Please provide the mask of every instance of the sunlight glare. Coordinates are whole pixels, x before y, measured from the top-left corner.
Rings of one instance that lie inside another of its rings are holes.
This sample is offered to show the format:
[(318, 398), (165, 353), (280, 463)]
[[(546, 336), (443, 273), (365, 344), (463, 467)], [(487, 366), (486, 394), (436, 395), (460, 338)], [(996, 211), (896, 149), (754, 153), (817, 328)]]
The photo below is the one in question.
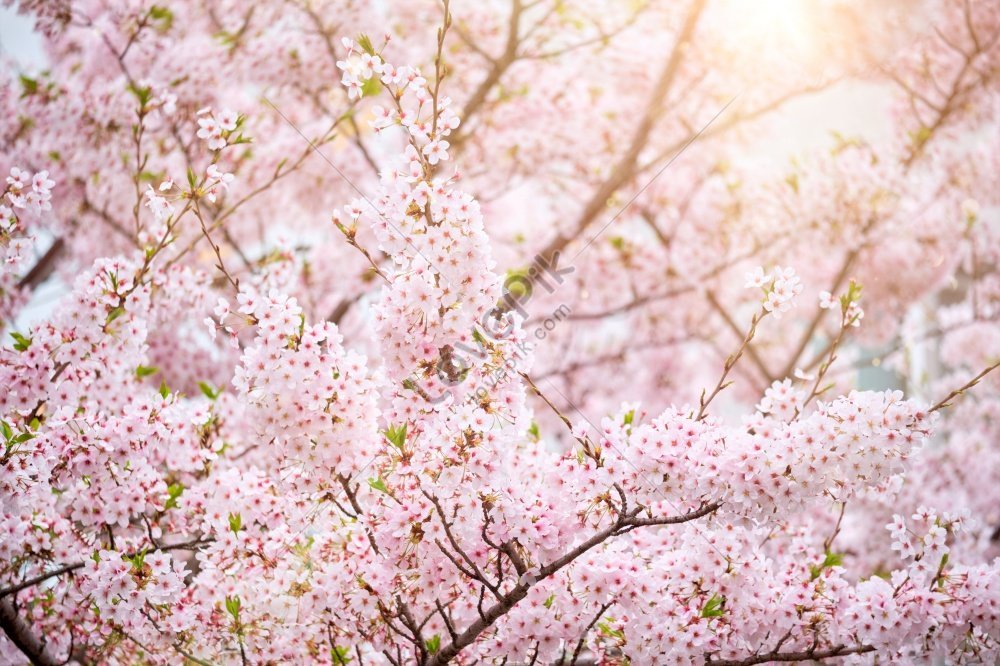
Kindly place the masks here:
[(808, 0), (729, 0), (726, 4), (734, 27), (746, 45), (754, 48), (781, 49), (789, 48), (801, 53), (809, 50), (813, 33), (809, 10), (813, 3)]

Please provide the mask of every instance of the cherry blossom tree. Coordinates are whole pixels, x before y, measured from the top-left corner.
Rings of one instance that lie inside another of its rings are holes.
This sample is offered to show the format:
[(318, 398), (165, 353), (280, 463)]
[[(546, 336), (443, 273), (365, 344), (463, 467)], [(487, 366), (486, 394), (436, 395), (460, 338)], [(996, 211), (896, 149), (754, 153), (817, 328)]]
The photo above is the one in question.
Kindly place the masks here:
[[(722, 0), (659, 2), (272, 0), (250, 3), (191, 0), (21, 0), (16, 8), (34, 18), (50, 60), (40, 73), (4, 62), (0, 124), (0, 327), (0, 662), (12, 664), (536, 664), (991, 663), (1000, 658), (1000, 371), (1000, 131), (1000, 4), (992, 0), (926, 0), (915, 18), (909, 3), (773, 2), (809, 25), (807, 45), (748, 17), (745, 4)], [(758, 137), (780, 130), (789, 105), (847, 84), (886, 90), (891, 131), (880, 143), (845, 134), (772, 169), (744, 158)], [(39, 303), (43, 286), (62, 291), (54, 307)]]

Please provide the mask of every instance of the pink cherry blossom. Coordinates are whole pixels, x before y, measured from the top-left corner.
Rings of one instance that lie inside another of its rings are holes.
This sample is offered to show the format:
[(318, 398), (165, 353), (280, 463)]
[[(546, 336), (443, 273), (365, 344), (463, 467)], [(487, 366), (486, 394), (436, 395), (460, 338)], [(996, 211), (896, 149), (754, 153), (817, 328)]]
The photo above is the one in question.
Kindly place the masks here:
[[(237, 3), (21, 1), (10, 8), (28, 14), (48, 60), (38, 69), (5, 60), (0, 92), (0, 324), (0, 664), (536, 664), (995, 663), (1000, 657), (1000, 389), (1000, 216), (998, 118), (1000, 10), (993, 3), (932, 0), (916, 8), (862, 2), (736, 3), (310, 1)], [(839, 115), (788, 156), (773, 147), (799, 130), (797, 104), (836, 107), (858, 86), (881, 101), (864, 105), (865, 124)]]

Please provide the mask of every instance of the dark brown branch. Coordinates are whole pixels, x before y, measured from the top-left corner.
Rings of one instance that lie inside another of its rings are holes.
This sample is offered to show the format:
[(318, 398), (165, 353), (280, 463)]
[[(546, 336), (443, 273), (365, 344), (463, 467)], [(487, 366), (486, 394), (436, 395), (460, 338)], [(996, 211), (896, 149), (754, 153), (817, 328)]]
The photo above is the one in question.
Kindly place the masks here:
[(438, 599), (435, 599), (435, 605), (446, 626), (446, 628), (452, 640), (453, 641), (457, 640), (458, 636), (455, 629), (452, 621), (446, 610), (442, 605)]
[(34, 634), (29, 623), (19, 615), (12, 599), (5, 598), (0, 600), (0, 625), (9, 640), (17, 647), (33, 666), (60, 666), (60, 662), (45, 650), (45, 641)]
[[(496, 596), (500, 599), (499, 589), (498, 585), (491, 582), (472, 559), (461, 547), (451, 529), (451, 525), (448, 521), (444, 511), (437, 497), (427, 492), (422, 490), (423, 495), (434, 505), (449, 542), (454, 550), (463, 560), (473, 575), (471, 577), (485, 585)], [(468, 575), (461, 566), (459, 570)], [(444, 548), (439, 544), (445, 554), (448, 555)]]
[[(4, 588), (0, 589), (0, 598), (19, 592), (52, 578), (83, 568), (89, 560), (60, 566), (45, 573), (41, 574)], [(175, 544), (163, 545), (149, 550), (153, 551), (192, 550), (213, 542), (213, 538), (191, 540)], [(127, 553), (126, 557), (134, 557), (139, 551)]]
[(613, 602), (609, 602), (602, 605), (591, 621), (584, 630), (579, 640), (576, 645), (568, 666), (576, 666), (583, 649), (586, 643), (587, 636), (606, 611), (613, 605)]
[(855, 654), (862, 654), (872, 652), (876, 649), (871, 646), (862, 646), (850, 647), (843, 644), (835, 647), (823, 650), (813, 649), (797, 652), (780, 652), (776, 651), (757, 655), (740, 660), (705, 660), (709, 666), (750, 666), (770, 662), (784, 662), (813, 661)]
[(522, 576), (515, 587), (505, 594), (493, 605), (481, 613), (480, 619), (473, 623), (454, 640), (444, 647), (427, 662), (427, 666), (441, 666), (448, 663), (458, 655), (461, 650), (475, 642), (481, 634), (525, 598), (532, 587), (539, 582), (553, 575), (595, 547), (631, 528), (639, 526), (677, 524), (689, 522), (713, 513), (720, 507), (721, 503), (715, 502), (682, 515), (656, 519), (640, 519), (636, 517), (644, 509), (639, 506), (627, 514), (623, 514), (611, 525), (598, 532), (549, 564), (539, 567), (535, 576)]
[[(349, 478), (342, 475), (338, 475), (338, 479), (345, 492), (352, 507), (357, 517), (363, 516), (364, 512), (357, 498), (356, 490), (352, 490)], [(375, 536), (370, 526), (366, 524), (365, 529), (369, 542), (375, 554), (381, 554), (378, 546), (376, 542)]]
[(34, 288), (46, 280), (53, 272), (58, 260), (65, 251), (65, 241), (61, 238), (57, 238), (42, 257), (18, 283), (19, 288)]

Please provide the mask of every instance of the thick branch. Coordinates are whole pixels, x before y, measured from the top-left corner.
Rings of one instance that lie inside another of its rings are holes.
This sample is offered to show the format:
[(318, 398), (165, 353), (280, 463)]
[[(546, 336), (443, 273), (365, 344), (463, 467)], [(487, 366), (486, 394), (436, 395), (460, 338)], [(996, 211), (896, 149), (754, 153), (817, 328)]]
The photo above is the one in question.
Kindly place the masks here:
[(464, 649), (476, 641), (481, 634), (525, 598), (532, 587), (539, 582), (553, 575), (595, 547), (615, 536), (640, 526), (678, 524), (692, 521), (710, 514), (717, 510), (722, 504), (717, 502), (702, 507), (682, 515), (656, 519), (638, 519), (638, 512), (643, 509), (638, 508), (627, 514), (622, 514), (615, 523), (595, 534), (562, 556), (548, 564), (540, 567), (534, 576), (523, 576), (516, 586), (482, 614), (480, 618), (459, 635), (457, 639), (445, 646), (427, 662), (428, 666), (441, 666), (448, 663)]
[(851, 647), (840, 645), (829, 649), (821, 650), (812, 649), (798, 652), (780, 652), (776, 651), (768, 653), (755, 655), (741, 660), (709, 660), (705, 662), (711, 666), (750, 666), (770, 662), (786, 662), (813, 661), (855, 654), (862, 654), (872, 652), (876, 649), (871, 646), (863, 646)]
[(57, 261), (65, 251), (65, 241), (61, 238), (57, 238), (52, 244), (46, 252), (25, 276), (19, 281), (18, 286), (22, 288), (34, 288), (46, 280), (53, 272), (56, 266)]
[(34, 666), (61, 666), (62, 662), (56, 659), (45, 650), (45, 641), (36, 636), (32, 631), (30, 625), (19, 615), (12, 599), (0, 599), (0, 626), (8, 638), (24, 655)]
[[(83, 568), (90, 560), (66, 564), (10, 586), (0, 589), (0, 598), (16, 593), (55, 577)], [(165, 545), (149, 549), (149, 552), (161, 551), (163, 552), (175, 550), (191, 550), (215, 541), (212, 537), (204, 539), (196, 539), (175, 544)], [(135, 551), (127, 554), (128, 557), (133, 557), (140, 551)]]
[(687, 15), (668, 58), (655, 84), (649, 99), (646, 110), (634, 133), (626, 151), (588, 201), (576, 222), (570, 236), (557, 236), (538, 255), (549, 260), (564, 248), (606, 209), (608, 199), (639, 172), (638, 159), (641, 152), (647, 145), (650, 134), (661, 113), (664, 101), (671, 87), (679, 69), (688, 44), (695, 30), (699, 18), (706, 4), (706, 0), (694, 0), (689, 9)]
[[(488, 95), (497, 84), (502, 76), (517, 58), (517, 52), (520, 41), (520, 20), (523, 9), (521, 0), (513, 0), (511, 10), (508, 27), (508, 32), (504, 51), (498, 59), (491, 59), (491, 67), (486, 77), (474, 91), (464, 106), (460, 114), (463, 123), (468, 124), (470, 120), (484, 104)], [(462, 132), (453, 136), (451, 141), (454, 151), (460, 150), (460, 146), (470, 135), (466, 132)]]

